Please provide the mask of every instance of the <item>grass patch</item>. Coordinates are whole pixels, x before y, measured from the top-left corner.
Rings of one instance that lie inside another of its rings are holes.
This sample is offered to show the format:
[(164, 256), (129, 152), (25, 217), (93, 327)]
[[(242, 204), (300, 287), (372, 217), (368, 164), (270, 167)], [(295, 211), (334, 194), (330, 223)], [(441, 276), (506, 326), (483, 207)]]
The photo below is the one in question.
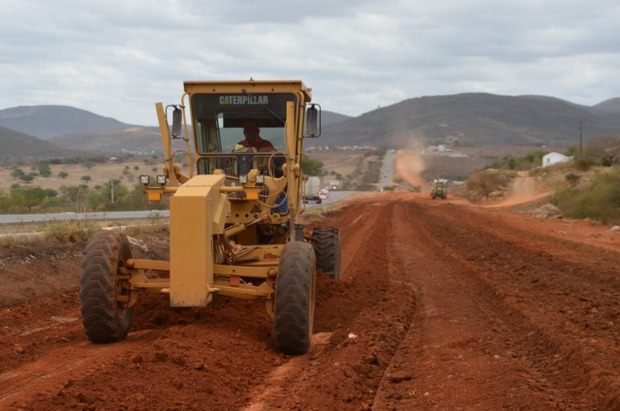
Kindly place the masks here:
[(168, 218), (159, 216), (157, 217), (150, 217), (144, 222), (137, 224), (125, 226), (122, 227), (123, 232), (130, 236), (139, 236), (145, 234), (162, 232), (168, 230), (169, 224)]
[(304, 224), (308, 224), (312, 222), (319, 221), (324, 219), (331, 215), (338, 213), (350, 205), (348, 202), (340, 201), (329, 205), (318, 206), (307, 208), (303, 214)]
[(552, 203), (558, 207), (565, 216), (577, 219), (589, 218), (604, 224), (620, 224), (620, 167), (616, 167), (608, 172), (599, 174), (592, 177), (591, 184), (583, 188), (569, 187), (557, 191), (552, 199)]
[(63, 243), (71, 243), (88, 240), (95, 232), (99, 230), (99, 225), (94, 220), (82, 219), (73, 219), (74, 220), (51, 221), (53, 220), (47, 221), (43, 224), (41, 231), (46, 237), (51, 238)]

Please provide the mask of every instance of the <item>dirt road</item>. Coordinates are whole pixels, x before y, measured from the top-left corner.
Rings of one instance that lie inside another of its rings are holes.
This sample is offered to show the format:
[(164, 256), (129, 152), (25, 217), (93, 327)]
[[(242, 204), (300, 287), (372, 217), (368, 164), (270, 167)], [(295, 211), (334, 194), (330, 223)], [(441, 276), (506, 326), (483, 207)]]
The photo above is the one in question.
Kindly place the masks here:
[[(320, 275), (312, 350), (295, 358), (278, 354), (273, 350), (271, 323), (261, 303), (217, 298), (208, 308), (172, 309), (164, 296), (144, 294), (134, 316), (134, 326), (126, 342), (96, 346), (85, 339), (79, 317), (77, 285), (82, 246), (41, 245), (31, 249), (0, 248), (0, 410), (86, 410), (247, 410), (298, 409), (302, 410), (521, 409), (601, 410), (620, 409), (620, 283), (619, 279), (620, 235), (586, 224), (547, 220), (433, 200), (424, 195), (390, 193), (360, 199), (326, 222), (342, 230), (344, 279), (338, 283)], [(166, 253), (162, 235), (145, 238), (151, 258)]]

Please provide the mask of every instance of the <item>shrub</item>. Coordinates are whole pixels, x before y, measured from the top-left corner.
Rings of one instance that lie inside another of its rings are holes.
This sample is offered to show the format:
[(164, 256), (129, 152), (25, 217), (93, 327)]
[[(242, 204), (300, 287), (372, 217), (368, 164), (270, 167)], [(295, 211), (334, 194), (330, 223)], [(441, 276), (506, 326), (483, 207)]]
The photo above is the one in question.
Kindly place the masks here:
[(474, 172), (466, 179), (466, 188), (472, 198), (488, 197), (492, 193), (498, 191), (506, 190), (511, 179), (515, 177), (515, 173), (503, 170), (494, 170), (488, 169)]
[(47, 236), (64, 243), (69, 242), (86, 241), (99, 229), (98, 225), (92, 220), (82, 219), (74, 219), (76, 220), (52, 221), (47, 221), (43, 226), (42, 230)]
[(19, 178), (25, 175), (25, 172), (20, 168), (16, 168), (11, 172), (11, 176), (14, 178)]
[(566, 181), (571, 185), (575, 185), (580, 181), (581, 177), (579, 175), (572, 173), (570, 173), (565, 176)]
[(52, 173), (51, 170), (50, 166), (48, 162), (40, 162), (38, 166), (39, 175), (43, 177), (50, 177)]
[(620, 168), (617, 167), (608, 173), (604, 173), (594, 176), (590, 185), (583, 189), (571, 188), (560, 190), (552, 197), (552, 202), (561, 210), (563, 214), (572, 218), (590, 218), (605, 224), (620, 224)]
[(583, 158), (579, 158), (575, 159), (575, 165), (578, 169), (583, 171), (587, 171), (596, 164), (596, 162), (593, 158), (587, 157)]

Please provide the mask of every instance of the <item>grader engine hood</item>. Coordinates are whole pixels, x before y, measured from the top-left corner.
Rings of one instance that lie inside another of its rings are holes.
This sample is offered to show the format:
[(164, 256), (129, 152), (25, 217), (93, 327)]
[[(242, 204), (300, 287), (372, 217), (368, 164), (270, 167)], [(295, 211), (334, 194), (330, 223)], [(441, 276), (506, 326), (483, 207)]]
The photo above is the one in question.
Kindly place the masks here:
[(210, 302), (214, 290), (210, 288), (213, 283), (213, 275), (214, 257), (212, 253), (213, 245), (213, 235), (222, 233), (224, 229), (225, 219), (230, 210), (230, 205), (225, 194), (220, 192), (220, 188), (224, 183), (224, 175), (199, 175), (191, 179), (179, 188), (170, 200), (170, 269), (175, 275), (170, 277), (170, 296), (171, 306), (203, 306)]

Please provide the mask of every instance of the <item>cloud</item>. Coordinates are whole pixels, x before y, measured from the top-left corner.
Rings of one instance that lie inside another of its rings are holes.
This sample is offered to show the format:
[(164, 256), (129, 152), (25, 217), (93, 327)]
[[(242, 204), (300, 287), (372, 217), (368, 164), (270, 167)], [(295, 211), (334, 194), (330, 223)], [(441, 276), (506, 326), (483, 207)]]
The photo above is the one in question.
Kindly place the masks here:
[(413, 97), (479, 91), (501, 94), (538, 94), (558, 97), (580, 104), (593, 104), (620, 95), (619, 59), (620, 6), (610, 0), (562, 2), (555, 0), (507, 0), (500, 2), (487, 0), (415, 2), (405, 0), (373, 1), (318, 1), (268, 0), (262, 2), (198, 0), (136, 0), (80, 1), (6, 0), (0, 19), (0, 34), (5, 41), (1, 45), (0, 109), (19, 105), (66, 104), (130, 123), (156, 125), (153, 102), (178, 103), (184, 80), (265, 79), (301, 79), (314, 90), (313, 97), (324, 109), (354, 116)]

